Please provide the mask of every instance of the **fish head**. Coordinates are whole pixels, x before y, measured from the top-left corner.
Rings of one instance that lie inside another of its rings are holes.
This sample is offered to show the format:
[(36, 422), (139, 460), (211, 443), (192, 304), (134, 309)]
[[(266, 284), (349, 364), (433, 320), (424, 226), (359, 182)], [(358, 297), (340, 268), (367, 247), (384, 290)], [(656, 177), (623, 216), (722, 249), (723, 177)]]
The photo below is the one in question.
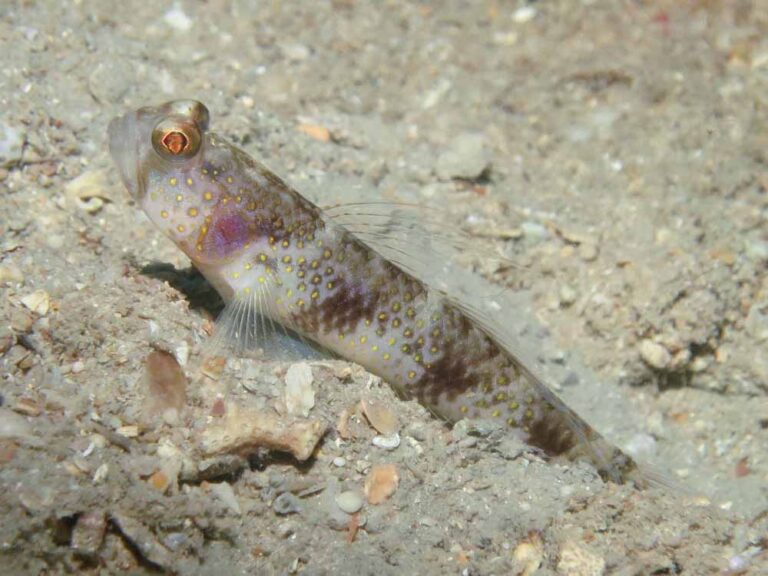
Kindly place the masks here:
[(251, 222), (254, 216), (247, 214), (243, 197), (252, 187), (244, 184), (240, 167), (245, 154), (208, 131), (209, 113), (203, 104), (194, 100), (177, 100), (157, 106), (144, 107), (113, 119), (108, 128), (110, 153), (129, 192), (155, 224), (197, 263), (214, 263), (227, 259), (246, 245), (253, 233)]

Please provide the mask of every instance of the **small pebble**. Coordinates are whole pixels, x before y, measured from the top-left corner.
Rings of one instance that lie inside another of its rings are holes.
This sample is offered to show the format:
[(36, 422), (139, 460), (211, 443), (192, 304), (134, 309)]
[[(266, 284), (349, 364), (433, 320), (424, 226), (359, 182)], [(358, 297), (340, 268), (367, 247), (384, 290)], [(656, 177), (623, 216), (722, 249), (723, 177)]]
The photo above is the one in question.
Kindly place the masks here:
[(531, 6), (522, 6), (513, 12), (512, 18), (515, 23), (521, 24), (526, 23), (530, 21), (536, 16), (537, 12), (535, 8)]
[(566, 542), (560, 550), (557, 568), (559, 574), (571, 576), (602, 576), (605, 571), (605, 560), (601, 557), (582, 547), (572, 542)]
[(334, 466), (338, 467), (340, 468), (345, 466), (347, 462), (345, 458), (338, 456), (340, 457), (335, 457), (332, 462)]
[(394, 450), (400, 446), (401, 440), (399, 435), (400, 434), (396, 433), (391, 436), (375, 436), (372, 441), (372, 444), (380, 448), (387, 450)]
[(546, 227), (537, 222), (529, 221), (524, 221), (520, 227), (524, 236), (529, 239), (536, 241), (543, 240), (549, 236), (549, 232)]
[(354, 491), (345, 491), (336, 496), (336, 503), (341, 510), (348, 514), (353, 514), (359, 511), (362, 507), (364, 502), (361, 495)]
[(583, 260), (588, 262), (593, 261), (597, 258), (599, 251), (597, 245), (592, 243), (585, 243), (580, 245), (579, 246), (578, 251), (580, 256)]
[(167, 25), (176, 30), (182, 32), (188, 31), (193, 26), (193, 20), (186, 14), (178, 3), (173, 8), (165, 12), (163, 19)]
[(50, 308), (50, 297), (45, 290), (37, 290), (21, 298), (21, 303), (31, 311), (44, 317), (48, 312)]
[(651, 367), (658, 370), (662, 370), (669, 366), (672, 360), (672, 356), (666, 348), (659, 344), (647, 339), (641, 342), (640, 347), (640, 354), (642, 359)]
[(560, 306), (567, 307), (573, 304), (576, 300), (577, 296), (576, 291), (569, 285), (565, 284), (560, 287), (559, 292), (559, 296)]
[(446, 180), (453, 179), (477, 180), (490, 166), (490, 155), (485, 146), (485, 140), (482, 134), (474, 133), (466, 133), (455, 138), (444, 152), (438, 157), (435, 170), (439, 178)]

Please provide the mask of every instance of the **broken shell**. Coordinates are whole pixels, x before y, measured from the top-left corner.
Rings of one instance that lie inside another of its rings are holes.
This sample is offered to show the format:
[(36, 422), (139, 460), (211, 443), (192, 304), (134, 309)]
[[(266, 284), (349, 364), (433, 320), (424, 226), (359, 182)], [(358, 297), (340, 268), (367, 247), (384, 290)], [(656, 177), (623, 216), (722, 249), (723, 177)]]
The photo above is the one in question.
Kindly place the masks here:
[(311, 367), (307, 363), (302, 362), (291, 365), (288, 369), (285, 378), (286, 385), (285, 392), (285, 403), (288, 414), (293, 415), (299, 415), (306, 418), (314, 404), (314, 392), (312, 388), (313, 378)]
[(186, 405), (186, 393), (187, 379), (176, 358), (171, 353), (155, 350), (146, 357), (146, 376), (149, 393), (147, 397), (149, 411), (156, 414), (172, 408), (179, 411)]
[(397, 489), (399, 482), (399, 478), (395, 464), (380, 464), (372, 467), (366, 478), (364, 486), (365, 494), (370, 504), (380, 504), (387, 500)]
[(399, 429), (399, 424), (396, 414), (383, 402), (372, 399), (363, 399), (360, 404), (363, 412), (370, 423), (382, 436), (393, 436)]
[(21, 298), (21, 303), (31, 311), (44, 317), (48, 312), (50, 308), (50, 297), (45, 290), (37, 290)]
[(372, 443), (376, 446), (388, 450), (394, 450), (399, 447), (401, 440), (399, 435), (400, 434), (396, 433), (391, 436), (377, 436), (373, 438)]

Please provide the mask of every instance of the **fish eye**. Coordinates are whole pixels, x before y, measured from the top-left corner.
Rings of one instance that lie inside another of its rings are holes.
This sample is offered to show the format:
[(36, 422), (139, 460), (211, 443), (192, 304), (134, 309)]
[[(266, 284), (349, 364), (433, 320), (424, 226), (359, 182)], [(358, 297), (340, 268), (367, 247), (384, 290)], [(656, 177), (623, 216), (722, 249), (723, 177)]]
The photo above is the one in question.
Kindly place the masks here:
[(160, 121), (155, 127), (152, 134), (152, 143), (156, 152), (166, 159), (173, 160), (192, 158), (199, 151), (201, 140), (201, 134), (196, 125), (187, 121), (174, 118), (167, 118)]

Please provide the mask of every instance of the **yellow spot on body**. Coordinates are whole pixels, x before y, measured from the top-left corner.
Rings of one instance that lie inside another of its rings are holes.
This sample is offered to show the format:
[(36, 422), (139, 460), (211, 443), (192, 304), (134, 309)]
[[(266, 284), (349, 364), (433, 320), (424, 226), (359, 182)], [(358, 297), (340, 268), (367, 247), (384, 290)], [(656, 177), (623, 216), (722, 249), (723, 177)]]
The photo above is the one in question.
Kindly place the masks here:
[(317, 290), (313, 290), (311, 294), (311, 298), (314, 299), (320, 298), (319, 297), (319, 291)]
[(285, 269), (287, 273), (291, 273), (293, 270), (293, 266), (289, 265), (285, 267)]
[(498, 410), (494, 410), (491, 414), (492, 417), (497, 418), (501, 416), (501, 414), (500, 410), (496, 409)]
[(231, 176), (227, 176), (226, 178), (226, 182), (231, 184), (232, 182), (233, 184), (233, 178)]
[(202, 251), (203, 249), (203, 248), (202, 244), (198, 243), (196, 246), (197, 251)]
[(504, 386), (509, 385), (510, 381), (506, 376), (502, 375), (498, 377), (498, 383), (500, 386)]
[(305, 301), (302, 299), (298, 299), (297, 301), (297, 305), (300, 307), (304, 307), (305, 305)]
[(292, 260), (291, 256), (284, 256), (282, 260), (285, 263), (290, 263)]
[(403, 299), (407, 302), (411, 301), (413, 298), (412, 294), (409, 292), (405, 292), (403, 296)]
[(438, 348), (437, 346), (433, 346), (430, 348), (430, 352), (433, 354), (436, 354), (438, 352)]
[(290, 298), (293, 294), (293, 290), (290, 288), (288, 288), (286, 292), (286, 296)]
[(297, 248), (302, 249), (304, 248), (304, 242), (303, 240), (299, 240), (298, 242), (297, 240)]
[(514, 418), (510, 417), (506, 421), (509, 426), (516, 426), (516, 422)]
[(517, 410), (520, 406), (518, 402), (514, 401), (508, 404), (508, 408), (511, 410)]
[(302, 282), (297, 287), (298, 290), (304, 292), (302, 291), (306, 291), (306, 284)]
[(403, 333), (406, 338), (411, 338), (413, 335), (413, 330), (409, 328), (406, 328)]
[(266, 283), (266, 278), (264, 276), (260, 276), (259, 278), (258, 276), (258, 282), (262, 284)]
[(229, 198), (228, 196), (224, 196), (221, 200), (222, 204), (227, 204), (229, 200)]
[(396, 344), (396, 340), (395, 338), (391, 338), (388, 340), (388, 344), (391, 346), (394, 346)]
[(297, 261), (299, 265), (302, 265), (306, 263), (306, 259), (304, 256), (300, 256), (302, 257), (299, 257), (298, 261)]
[(252, 268), (252, 264), (249, 262), (245, 264), (244, 267), (246, 270), (250, 270)]
[(420, 319), (416, 321), (416, 327), (420, 329), (424, 327), (424, 321)]
[(462, 414), (466, 414), (469, 410), (469, 409), (467, 406), (463, 405), (459, 409)]
[[(326, 259), (330, 259), (332, 255), (331, 251), (329, 249), (325, 249), (323, 253), (323, 258)], [(318, 241), (318, 246), (320, 246), (322, 245), (322, 241)]]
[(409, 370), (407, 374), (409, 379), (411, 379), (415, 378), (416, 374), (416, 372), (412, 370), (410, 372)]
[(399, 302), (395, 302), (392, 306), (392, 311), (395, 312), (399, 312), (401, 308), (401, 304)]
[(378, 351), (379, 347), (378, 345), (373, 345), (371, 348), (372, 351), (374, 352)]
[(503, 402), (507, 400), (507, 394), (503, 392), (500, 392), (496, 395), (495, 399), (500, 402)]
[[(334, 283), (330, 281), (326, 284), (327, 289), (333, 289), (334, 285)], [(369, 323), (371, 322), (367, 320), (367, 325), (371, 324)]]
[(420, 363), (422, 362), (422, 355), (417, 353), (417, 354), (414, 355), (414, 360), (415, 362)]
[(365, 344), (367, 341), (367, 336), (361, 336), (359, 340), (360, 342), (360, 344)]
[(160, 214), (163, 219), (167, 219), (169, 215), (167, 211), (163, 210), (160, 213)]
[(186, 180), (186, 184), (189, 186), (192, 186), (194, 182), (193, 183), (193, 179), (188, 177)]
[(531, 419), (533, 416), (533, 412), (531, 409), (527, 409), (524, 413), (525, 418), (527, 419)]
[(435, 328), (431, 333), (432, 337), (436, 338), (440, 337), (441, 333), (439, 329), (437, 328)]
[(399, 318), (395, 318), (392, 322), (392, 325), (394, 328), (398, 328), (401, 324), (401, 320)]
[(383, 359), (386, 361), (390, 360), (391, 358), (391, 354), (387, 353), (384, 353), (383, 355)]
[(183, 195), (179, 194), (175, 196), (175, 198), (177, 202), (182, 202), (183, 200)]
[(407, 344), (405, 344), (401, 346), (401, 351), (406, 354), (409, 354), (411, 351), (411, 347)]
[(345, 335), (340, 333), (339, 336), (339, 340), (343, 340), (345, 339)]
[(171, 177), (169, 180), (169, 184), (172, 186), (176, 186), (178, 183), (178, 181), (176, 177)]
[(411, 319), (412, 319), (415, 317), (416, 313), (414, 309), (415, 308), (409, 307), (406, 312), (406, 316)]
[(246, 294), (250, 294), (251, 290), (251, 288), (249, 287), (245, 287), (243, 290), (244, 293)]
[(177, 226), (177, 228), (178, 232), (183, 233), (185, 230), (186, 229), (184, 225), (182, 224), (181, 224)]
[(266, 262), (267, 260), (267, 255), (263, 253), (260, 253), (258, 257), (261, 262)]
[(191, 208), (189, 208), (187, 214), (191, 217), (196, 217), (198, 214), (198, 209), (193, 207)]
[(209, 201), (213, 200), (213, 196), (212, 192), (208, 191), (205, 191), (203, 195), (204, 200)]
[(233, 272), (231, 275), (232, 278), (234, 279), (238, 279), (240, 277), (240, 273), (238, 272)]
[(387, 319), (387, 315), (385, 312), (381, 312), (378, 316), (378, 319), (381, 321), (386, 321)]
[(241, 203), (242, 199), (242, 196), (238, 195), (235, 199), (236, 203)]
[(288, 248), (290, 245), (290, 244), (289, 240), (283, 240), (282, 243), (281, 243), (284, 248)]
[(319, 266), (319, 261), (315, 260), (313, 260), (310, 265), (312, 269), (317, 269)]

